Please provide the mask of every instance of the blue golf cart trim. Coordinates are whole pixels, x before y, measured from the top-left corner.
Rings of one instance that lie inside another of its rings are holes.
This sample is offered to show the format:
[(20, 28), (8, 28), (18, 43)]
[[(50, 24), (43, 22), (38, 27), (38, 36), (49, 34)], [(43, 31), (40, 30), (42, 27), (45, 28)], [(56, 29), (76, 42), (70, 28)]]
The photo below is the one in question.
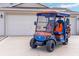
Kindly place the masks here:
[(65, 16), (66, 17), (70, 17), (70, 14), (60, 13), (38, 13), (37, 16), (44, 16), (49, 17), (56, 16), (60, 17), (61, 15), (61, 17)]

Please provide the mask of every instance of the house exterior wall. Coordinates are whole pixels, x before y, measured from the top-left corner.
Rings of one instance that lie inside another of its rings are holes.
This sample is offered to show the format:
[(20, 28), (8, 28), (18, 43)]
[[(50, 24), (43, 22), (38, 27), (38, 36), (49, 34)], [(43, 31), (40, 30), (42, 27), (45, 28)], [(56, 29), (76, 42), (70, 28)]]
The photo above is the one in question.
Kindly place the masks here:
[[(3, 11), (3, 12), (0, 12), (0, 14), (3, 13), (3, 15), (5, 15), (5, 17), (2, 19), (0, 18), (0, 23), (1, 25), (0, 25), (0, 35), (7, 35), (8, 37), (9, 35), (33, 35), (35, 31), (34, 21), (36, 21), (37, 19), (36, 13), (33, 13), (32, 11), (31, 12), (29, 12), (27, 10), (26, 11), (24, 10), (24, 11), (20, 11), (20, 10), (19, 11), (15, 11), (15, 10), (14, 11)], [(70, 17), (70, 24), (71, 24), (71, 34), (73, 34), (74, 35), (79, 33), (79, 26), (78, 25), (79, 25), (79, 21), (78, 22), (77, 15), (73, 15)], [(1, 23), (2, 20), (2, 23)], [(3, 24), (2, 24), (3, 23)]]
[(0, 12), (0, 36), (3, 36), (4, 34), (4, 12)]

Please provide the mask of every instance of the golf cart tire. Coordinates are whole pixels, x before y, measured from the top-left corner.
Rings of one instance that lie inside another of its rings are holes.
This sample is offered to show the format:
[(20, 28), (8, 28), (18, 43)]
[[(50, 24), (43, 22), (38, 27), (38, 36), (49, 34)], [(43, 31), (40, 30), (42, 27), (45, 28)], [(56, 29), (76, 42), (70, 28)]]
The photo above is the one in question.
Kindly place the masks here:
[(64, 41), (63, 45), (67, 45), (68, 43), (68, 37), (65, 42)]
[(37, 45), (35, 45), (36, 40), (32, 39), (30, 41), (30, 47), (33, 48), (37, 48)]
[(53, 40), (48, 40), (46, 43), (46, 48), (48, 52), (53, 52), (55, 48), (55, 41)]

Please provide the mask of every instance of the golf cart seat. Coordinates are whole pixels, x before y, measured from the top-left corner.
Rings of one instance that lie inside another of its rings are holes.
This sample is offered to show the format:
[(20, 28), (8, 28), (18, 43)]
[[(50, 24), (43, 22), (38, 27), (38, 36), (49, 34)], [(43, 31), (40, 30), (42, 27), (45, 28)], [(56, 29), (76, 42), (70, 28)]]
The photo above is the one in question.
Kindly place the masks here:
[(63, 35), (64, 33), (64, 21), (63, 20), (60, 20), (56, 21), (55, 29), (54, 30), (54, 34), (57, 35)]

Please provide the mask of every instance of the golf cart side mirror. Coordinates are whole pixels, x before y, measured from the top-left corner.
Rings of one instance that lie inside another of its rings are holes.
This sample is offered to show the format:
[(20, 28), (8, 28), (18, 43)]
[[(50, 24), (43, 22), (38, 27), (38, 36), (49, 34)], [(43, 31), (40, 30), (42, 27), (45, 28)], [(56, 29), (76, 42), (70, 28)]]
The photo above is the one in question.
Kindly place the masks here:
[(35, 20), (34, 25), (37, 25), (37, 22)]

